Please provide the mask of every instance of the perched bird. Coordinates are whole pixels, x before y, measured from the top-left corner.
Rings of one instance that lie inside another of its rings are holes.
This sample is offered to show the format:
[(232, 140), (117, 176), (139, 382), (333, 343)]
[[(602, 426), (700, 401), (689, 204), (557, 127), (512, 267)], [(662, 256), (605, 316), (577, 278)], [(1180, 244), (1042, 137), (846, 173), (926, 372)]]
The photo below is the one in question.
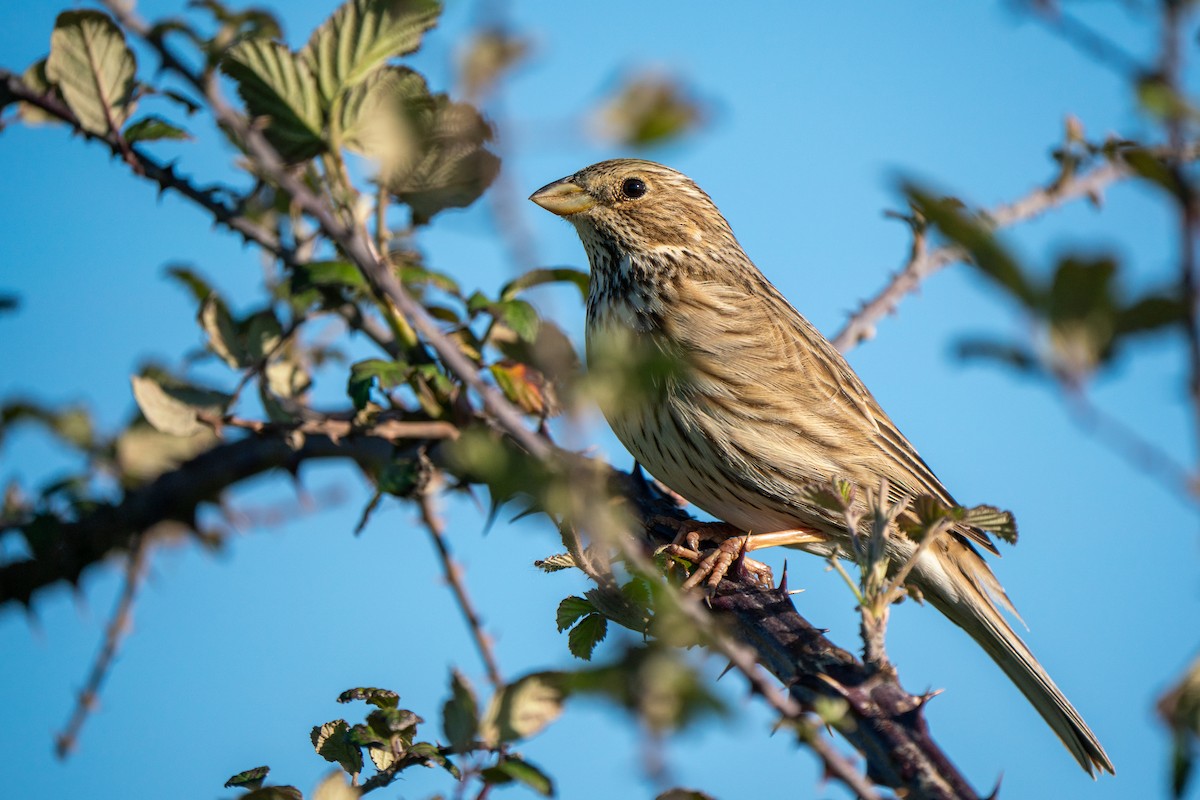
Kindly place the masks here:
[[(645, 390), (602, 402), (602, 409), (619, 439), (652, 475), (696, 506), (739, 529), (826, 556), (849, 556), (851, 544), (844, 520), (813, 501), (806, 487), (838, 477), (868, 490), (886, 480), (894, 495), (929, 495), (952, 507), (951, 495), (885, 413), (840, 353), (779, 293), (742, 250), (729, 225), (707, 194), (683, 174), (650, 161), (621, 159), (598, 163), (540, 189), (529, 199), (574, 224), (590, 261), (591, 283), (587, 306), (588, 361), (614, 340), (620, 351), (667, 354), (678, 367), (648, 376)], [(1016, 613), (976, 546), (997, 552), (985, 531), (960, 524), (919, 555), (906, 583), (975, 639), (1013, 681), (1088, 773), (1115, 770), (1098, 740), (999, 611), (997, 602)], [(896, 534), (886, 543), (891, 564), (903, 564), (917, 549), (912, 539)]]

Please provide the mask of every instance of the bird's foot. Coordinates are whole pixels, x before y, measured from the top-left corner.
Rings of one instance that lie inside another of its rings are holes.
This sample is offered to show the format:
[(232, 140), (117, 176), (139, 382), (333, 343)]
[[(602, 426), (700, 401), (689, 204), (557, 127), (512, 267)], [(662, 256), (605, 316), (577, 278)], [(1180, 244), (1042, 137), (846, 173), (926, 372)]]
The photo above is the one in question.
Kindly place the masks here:
[[(671, 558), (684, 560), (692, 564), (692, 571), (681, 587), (686, 591), (703, 584), (712, 592), (733, 568), (739, 576), (747, 576), (766, 588), (773, 587), (773, 575), (769, 566), (746, 556), (752, 537), (725, 523), (702, 523), (670, 519), (664, 521), (678, 528), (679, 532), (674, 541), (658, 551)], [(704, 539), (718, 542), (714, 548), (702, 549), (701, 543)]]

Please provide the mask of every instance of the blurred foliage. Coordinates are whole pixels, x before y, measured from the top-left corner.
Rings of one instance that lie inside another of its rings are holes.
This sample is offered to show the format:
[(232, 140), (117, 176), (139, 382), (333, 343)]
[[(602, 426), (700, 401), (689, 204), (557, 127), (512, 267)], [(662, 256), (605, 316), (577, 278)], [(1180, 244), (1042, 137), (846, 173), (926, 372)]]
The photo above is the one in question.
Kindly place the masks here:
[(706, 120), (707, 112), (692, 90), (676, 78), (660, 75), (633, 73), (626, 77), (608, 99), (604, 100), (594, 118), (595, 126), (602, 138), (615, 144), (632, 147), (646, 147), (670, 141), (699, 126)]

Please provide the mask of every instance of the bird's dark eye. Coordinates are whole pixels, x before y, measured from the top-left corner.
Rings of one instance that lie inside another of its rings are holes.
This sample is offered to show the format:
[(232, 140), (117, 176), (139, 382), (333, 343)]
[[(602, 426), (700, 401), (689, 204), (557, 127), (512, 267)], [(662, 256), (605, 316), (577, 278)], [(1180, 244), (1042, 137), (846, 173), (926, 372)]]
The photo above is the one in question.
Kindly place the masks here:
[(621, 189), (622, 193), (626, 198), (633, 199), (642, 197), (647, 192), (647, 186), (640, 178), (628, 178), (622, 184)]

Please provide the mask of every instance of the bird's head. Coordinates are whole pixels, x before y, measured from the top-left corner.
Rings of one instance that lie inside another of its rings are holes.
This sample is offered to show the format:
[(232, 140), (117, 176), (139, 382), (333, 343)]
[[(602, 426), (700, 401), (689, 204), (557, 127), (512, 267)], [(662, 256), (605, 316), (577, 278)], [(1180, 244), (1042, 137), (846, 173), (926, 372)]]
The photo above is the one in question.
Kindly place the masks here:
[(707, 194), (682, 173), (650, 161), (631, 159), (617, 159), (597, 163), (543, 187), (531, 195), (531, 201), (573, 223), (591, 254), (596, 246), (616, 250), (618, 256), (653, 256), (672, 251), (678, 254), (697, 254), (726, 247), (735, 242), (729, 226)]

